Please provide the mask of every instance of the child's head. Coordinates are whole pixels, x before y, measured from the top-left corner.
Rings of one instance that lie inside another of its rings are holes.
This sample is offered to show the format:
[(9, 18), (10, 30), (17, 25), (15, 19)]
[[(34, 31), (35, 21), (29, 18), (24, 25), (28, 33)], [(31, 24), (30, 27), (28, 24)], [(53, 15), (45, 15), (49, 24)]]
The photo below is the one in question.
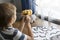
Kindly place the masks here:
[(13, 4), (9, 3), (1, 3), (0, 6), (0, 27), (5, 27), (9, 25), (11, 25), (15, 22), (16, 18), (16, 8)]

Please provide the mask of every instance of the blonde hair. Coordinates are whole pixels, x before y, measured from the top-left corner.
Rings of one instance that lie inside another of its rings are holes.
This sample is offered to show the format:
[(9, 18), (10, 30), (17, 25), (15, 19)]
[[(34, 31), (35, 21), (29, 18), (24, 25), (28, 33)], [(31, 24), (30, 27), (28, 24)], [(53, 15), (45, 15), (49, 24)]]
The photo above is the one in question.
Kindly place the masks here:
[(0, 6), (0, 27), (3, 27), (8, 25), (9, 24), (8, 19), (12, 17), (14, 14), (14, 10), (16, 10), (16, 8), (13, 4), (9, 3), (1, 3)]

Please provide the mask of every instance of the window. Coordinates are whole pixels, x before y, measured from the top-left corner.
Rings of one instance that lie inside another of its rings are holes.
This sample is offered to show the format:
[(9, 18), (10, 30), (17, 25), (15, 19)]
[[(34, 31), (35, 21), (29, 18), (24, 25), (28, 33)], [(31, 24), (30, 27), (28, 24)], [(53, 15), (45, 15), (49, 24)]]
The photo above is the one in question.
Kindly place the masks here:
[(35, 11), (36, 9), (36, 14), (38, 14), (42, 16), (43, 17), (48, 16), (48, 21), (49, 19), (56, 20), (57, 18), (57, 21), (60, 20), (60, 0), (36, 0), (35, 3), (39, 6), (36, 6)]

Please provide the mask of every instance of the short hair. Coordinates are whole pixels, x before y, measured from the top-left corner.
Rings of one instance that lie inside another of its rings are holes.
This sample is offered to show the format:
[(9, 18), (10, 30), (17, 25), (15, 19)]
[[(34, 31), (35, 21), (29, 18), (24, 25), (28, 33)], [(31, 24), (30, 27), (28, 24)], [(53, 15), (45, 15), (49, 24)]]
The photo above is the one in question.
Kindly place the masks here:
[(7, 26), (9, 24), (8, 19), (9, 18), (11, 18), (14, 14), (14, 10), (16, 10), (16, 8), (13, 4), (9, 3), (1, 3), (0, 6), (0, 27)]

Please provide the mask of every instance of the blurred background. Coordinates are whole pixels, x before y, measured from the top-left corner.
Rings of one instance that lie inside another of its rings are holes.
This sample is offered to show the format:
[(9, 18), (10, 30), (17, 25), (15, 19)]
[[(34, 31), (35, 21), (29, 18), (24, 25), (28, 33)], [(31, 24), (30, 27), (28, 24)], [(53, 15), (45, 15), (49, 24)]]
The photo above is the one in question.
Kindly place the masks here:
[[(34, 13), (43, 15), (43, 16), (50, 16), (50, 17), (56, 18), (56, 19), (60, 19), (60, 16), (59, 13), (60, 13), (60, 0), (32, 0), (30, 1), (30, 4), (28, 4), (28, 6), (30, 5), (30, 8), (34, 11)], [(23, 4), (21, 0), (0, 0), (0, 3), (3, 3), (3, 2), (10, 2), (13, 3), (14, 5), (16, 5), (18, 14), (20, 12), (22, 11), (22, 6), (24, 6), (22, 5)], [(30, 4), (32, 4), (31, 6)], [(29, 1), (28, 2), (29, 2)]]

